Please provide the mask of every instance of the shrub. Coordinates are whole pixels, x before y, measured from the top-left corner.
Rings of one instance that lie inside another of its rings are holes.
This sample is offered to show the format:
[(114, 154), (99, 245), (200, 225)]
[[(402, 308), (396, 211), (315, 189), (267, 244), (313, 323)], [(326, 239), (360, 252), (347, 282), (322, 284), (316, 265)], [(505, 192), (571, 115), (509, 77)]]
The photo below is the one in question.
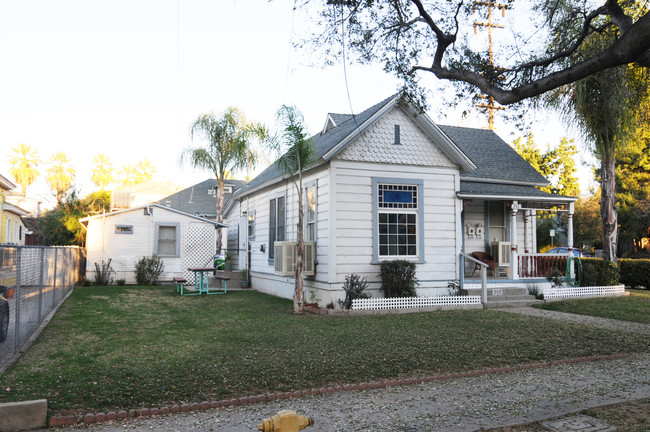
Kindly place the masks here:
[(118, 286), (124, 286), (126, 282), (126, 280), (124, 279), (119, 279), (115, 281)]
[(455, 280), (447, 282), (447, 286), (448, 294), (451, 296), (463, 296), (468, 295), (468, 291), (466, 289), (462, 289), (460, 283), (460, 281), (456, 280)]
[(153, 255), (149, 257), (144, 256), (136, 262), (135, 267), (136, 282), (140, 285), (156, 285), (158, 279), (164, 269), (164, 264), (159, 256)]
[(622, 283), (632, 288), (637, 288), (642, 287), (646, 289), (650, 289), (650, 259), (621, 259), (618, 261)]
[(594, 264), (590, 262), (583, 262), (582, 265), (581, 278), (580, 282), (582, 286), (598, 286), (598, 272)]
[(108, 258), (108, 263), (102, 260), (101, 267), (98, 263), (94, 263), (96, 271), (95, 272), (95, 281), (94, 281), (96, 285), (108, 285), (110, 282), (110, 274), (112, 270), (110, 266), (112, 259)]
[(92, 281), (84, 277), (82, 281), (82, 285), (85, 287), (91, 286), (92, 285)]
[(364, 292), (368, 285), (365, 277), (362, 278), (358, 275), (353, 273), (345, 276), (345, 282), (343, 286), (344, 291), (346, 292), (346, 296), (344, 301), (338, 301), (342, 309), (351, 309), (352, 305), (352, 301), (355, 299), (362, 299), (371, 297), (369, 294)]
[(595, 258), (581, 258), (582, 264), (581, 286), (607, 286), (618, 285), (620, 278), (619, 268), (613, 262)]
[(552, 271), (546, 276), (547, 281), (551, 283), (552, 287), (562, 287), (564, 283), (563, 278), (563, 273), (558, 269), (554, 267)]
[(533, 295), (536, 299), (540, 300), (544, 300), (544, 295), (542, 291), (539, 286), (533, 285), (529, 285), (528, 284), (527, 289), (529, 295)]
[(403, 260), (395, 260), (381, 262), (380, 271), (382, 282), (381, 290), (386, 298), (401, 297), (417, 297), (416, 288), (419, 284), (415, 275), (416, 271), (416, 264)]

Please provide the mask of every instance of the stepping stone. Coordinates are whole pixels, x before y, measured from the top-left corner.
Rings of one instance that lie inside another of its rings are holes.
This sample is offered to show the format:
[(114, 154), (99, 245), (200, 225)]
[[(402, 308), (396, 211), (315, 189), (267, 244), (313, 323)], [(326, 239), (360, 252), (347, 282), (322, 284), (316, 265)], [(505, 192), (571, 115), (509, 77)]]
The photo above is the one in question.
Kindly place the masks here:
[(617, 428), (606, 423), (589, 416), (583, 415), (578, 415), (544, 422), (542, 422), (542, 426), (551, 431), (556, 432), (615, 432)]

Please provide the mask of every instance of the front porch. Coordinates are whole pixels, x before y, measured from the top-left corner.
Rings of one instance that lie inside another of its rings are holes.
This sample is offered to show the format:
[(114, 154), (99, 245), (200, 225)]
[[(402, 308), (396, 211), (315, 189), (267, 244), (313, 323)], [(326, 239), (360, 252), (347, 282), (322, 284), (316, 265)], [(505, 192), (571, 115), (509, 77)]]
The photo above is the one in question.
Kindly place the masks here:
[[(523, 281), (536, 284), (546, 281), (547, 276), (556, 271), (565, 276), (569, 257), (573, 255), (573, 218), (575, 198), (546, 194), (528, 198), (520, 196), (492, 197), (464, 194), (463, 199), (462, 230), (463, 234), (462, 252), (460, 256), (460, 277), (462, 285), (481, 282), (481, 266), (486, 273), (486, 279), (492, 282)], [(541, 212), (565, 213), (567, 217), (567, 254), (537, 254), (537, 241), (536, 218)]]

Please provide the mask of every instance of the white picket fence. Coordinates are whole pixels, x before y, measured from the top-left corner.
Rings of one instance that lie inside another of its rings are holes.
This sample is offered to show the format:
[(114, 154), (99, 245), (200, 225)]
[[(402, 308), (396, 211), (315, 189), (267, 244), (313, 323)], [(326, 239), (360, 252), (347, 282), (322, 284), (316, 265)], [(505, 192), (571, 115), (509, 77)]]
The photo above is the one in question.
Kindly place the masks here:
[(445, 306), (481, 305), (481, 297), (476, 295), (471, 296), (446, 296), (424, 297), (383, 298), (356, 299), (352, 301), (352, 310), (382, 310), (388, 309), (419, 308)]
[(618, 285), (616, 286), (606, 286), (584, 287), (553, 288), (545, 289), (543, 293), (545, 299), (556, 298), (570, 298), (581, 297), (621, 295), (625, 293), (625, 285)]

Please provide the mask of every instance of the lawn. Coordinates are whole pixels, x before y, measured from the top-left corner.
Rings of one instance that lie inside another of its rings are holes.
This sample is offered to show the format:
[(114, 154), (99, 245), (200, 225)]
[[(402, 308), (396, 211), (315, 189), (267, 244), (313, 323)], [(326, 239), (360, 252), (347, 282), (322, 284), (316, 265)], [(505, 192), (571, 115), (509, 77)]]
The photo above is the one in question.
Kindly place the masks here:
[(557, 301), (544, 304), (538, 307), (549, 310), (586, 315), (650, 324), (650, 291), (646, 290), (627, 290), (629, 296), (608, 297)]
[(252, 291), (235, 291), (226, 295), (179, 297), (172, 287), (111, 287), (78, 287), (59, 310), (38, 340), (0, 379), (0, 402), (47, 398), (50, 410), (77, 408), (106, 411), (115, 409), (159, 406), (173, 403), (212, 400), (349, 383), (455, 372), (603, 354), (646, 352), (650, 346), (647, 336), (617, 333), (577, 324), (486, 310), (452, 311), (390, 315), (336, 316), (296, 315), (292, 314), (292, 302)]

